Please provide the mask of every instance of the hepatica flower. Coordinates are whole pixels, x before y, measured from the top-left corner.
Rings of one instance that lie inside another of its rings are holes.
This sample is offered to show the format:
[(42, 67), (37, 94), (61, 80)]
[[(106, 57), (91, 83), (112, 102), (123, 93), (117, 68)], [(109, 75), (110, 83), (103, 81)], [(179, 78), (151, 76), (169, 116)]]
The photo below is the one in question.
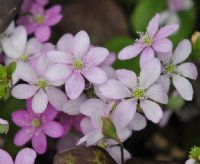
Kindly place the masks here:
[(181, 41), (178, 45), (174, 52), (174, 54), (170, 53), (168, 56), (170, 57), (164, 61), (166, 62), (163, 63), (163, 75), (160, 77), (159, 82), (165, 86), (166, 90), (168, 90), (170, 85), (170, 79), (172, 79), (172, 82), (180, 95), (182, 98), (189, 101), (192, 100), (193, 96), (193, 90), (192, 86), (188, 80), (185, 78), (193, 79), (193, 80), (197, 79), (198, 74), (196, 66), (192, 63), (191, 62), (181, 63), (184, 61), (188, 58), (190, 54), (192, 49), (191, 47), (191, 43), (188, 40), (184, 39), (186, 40)]
[(25, 148), (20, 151), (18, 153), (16, 157), (15, 162), (13, 160), (11, 156), (5, 151), (1, 149), (0, 150), (0, 163), (3, 164), (33, 164), (35, 163), (35, 159), (37, 155), (35, 151), (33, 149), (27, 148)]
[(20, 99), (26, 99), (33, 98), (32, 105), (33, 111), (36, 113), (40, 113), (44, 112), (47, 107), (49, 101), (57, 110), (62, 110), (63, 107), (67, 100), (67, 98), (65, 94), (60, 90), (55, 87), (60, 86), (64, 83), (62, 81), (52, 82), (48, 81), (44, 76), (46, 72), (45, 72), (48, 68), (48, 63), (46, 59), (45, 61), (45, 57), (38, 60), (38, 65), (36, 69), (34, 69), (29, 65), (20, 65), (18, 66), (20, 71), (19, 76), (23, 81), (27, 82), (27, 84), (19, 84), (15, 86), (12, 90), (12, 95), (17, 98)]
[(100, 84), (104, 83), (107, 79), (107, 75), (105, 71), (98, 66), (108, 57), (109, 53), (107, 49), (99, 47), (90, 48), (90, 40), (88, 35), (85, 31), (81, 31), (74, 37), (69, 34), (64, 35), (59, 41), (57, 45), (57, 51), (53, 51), (48, 53), (48, 57), (56, 64), (49, 69), (46, 74), (46, 78), (50, 81), (64, 80), (66, 81), (65, 85), (65, 89), (67, 94), (70, 99), (75, 99), (79, 97), (85, 88), (85, 79), (86, 79), (93, 84)]
[(23, 129), (19, 130), (15, 136), (14, 141), (15, 145), (20, 146), (24, 145), (25, 144), (30, 140), (32, 140), (32, 145), (34, 149), (38, 154), (42, 154), (46, 152), (47, 146), (47, 142), (46, 135), (53, 138), (58, 138), (62, 136), (63, 134), (63, 129), (62, 125), (55, 121), (54, 120), (57, 114), (57, 111), (50, 105), (47, 106), (47, 108), (44, 113), (40, 114), (37, 114), (33, 112), (31, 105), (31, 99), (27, 100), (27, 110), (18, 110), (12, 113), (12, 119), (14, 123)]
[(33, 32), (35, 36), (39, 41), (43, 42), (47, 41), (50, 37), (51, 33), (51, 27), (57, 24), (62, 18), (61, 11), (61, 7), (60, 5), (56, 5), (46, 10), (43, 8), (45, 7), (37, 3), (34, 3), (31, 8), (30, 10), (30, 14), (20, 17), (17, 22), (19, 26), (20, 25), (21, 25), (25, 26), (28, 33), (29, 34), (33, 34)]
[(127, 125), (134, 117), (137, 106), (139, 105), (148, 119), (155, 123), (158, 123), (162, 117), (163, 113), (160, 107), (156, 102), (164, 104), (168, 103), (168, 98), (167, 93), (163, 87), (163, 86), (159, 84), (155, 84), (159, 77), (161, 72), (161, 65), (159, 59), (153, 59), (148, 62), (145, 65), (141, 70), (139, 78), (137, 78), (135, 73), (127, 70), (117, 70), (116, 75), (119, 80), (110, 79), (105, 83), (100, 86), (99, 89), (105, 97), (112, 99), (124, 99), (121, 108), (115, 110), (114, 117), (114, 122), (119, 122), (122, 124)]
[(141, 53), (140, 60), (140, 66), (142, 67), (148, 60), (152, 59), (155, 55), (155, 53), (159, 56), (160, 53), (167, 53), (171, 51), (172, 49), (172, 42), (166, 37), (168, 37), (174, 33), (176, 32), (179, 27), (178, 25), (168, 25), (163, 27), (159, 29), (159, 14), (156, 14), (150, 21), (148, 25), (147, 30), (145, 33), (140, 33), (140, 38), (136, 40), (136, 42), (134, 44), (127, 47), (126, 47), (119, 52), (118, 58), (121, 60), (125, 60), (130, 59), (136, 56)]

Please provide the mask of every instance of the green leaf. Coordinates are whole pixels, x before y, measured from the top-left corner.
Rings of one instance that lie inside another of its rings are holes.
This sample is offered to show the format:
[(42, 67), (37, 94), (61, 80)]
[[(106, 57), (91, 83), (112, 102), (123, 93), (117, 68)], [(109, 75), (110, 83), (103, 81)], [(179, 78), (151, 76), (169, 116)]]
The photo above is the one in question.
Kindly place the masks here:
[[(116, 54), (125, 47), (129, 45), (133, 44), (134, 40), (134, 39), (127, 36), (119, 36), (117, 37), (116, 37), (106, 42), (104, 46), (110, 51), (115, 52)], [(115, 63), (113, 65), (114, 68), (117, 69), (123, 69), (123, 68), (125, 69), (132, 70), (137, 73), (139, 73), (140, 69), (139, 64), (139, 57), (134, 58), (129, 60), (126, 60), (122, 61), (117, 59)]]
[(7, 73), (9, 77), (12, 77), (12, 74), (15, 72), (16, 68), (16, 62), (13, 62), (9, 64), (7, 68)]
[(7, 78), (7, 71), (5, 66), (1, 65), (0, 66), (0, 83), (1, 81), (1, 80)]
[(103, 133), (105, 137), (112, 139), (118, 142), (119, 140), (118, 135), (117, 137), (117, 132), (115, 126), (109, 118), (103, 117), (102, 116), (103, 126)]
[(171, 109), (176, 110), (181, 109), (181, 108), (185, 103), (185, 101), (180, 97), (176, 96), (172, 96), (172, 98), (171, 96), (167, 105), (168, 108)]

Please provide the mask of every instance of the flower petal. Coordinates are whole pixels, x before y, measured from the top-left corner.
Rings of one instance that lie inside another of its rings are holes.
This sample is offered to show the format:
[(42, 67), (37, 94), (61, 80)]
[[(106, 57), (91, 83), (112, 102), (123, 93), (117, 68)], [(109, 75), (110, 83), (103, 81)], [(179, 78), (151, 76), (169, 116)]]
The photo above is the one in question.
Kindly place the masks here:
[(172, 55), (172, 51), (171, 51), (167, 53), (156, 53), (156, 55), (160, 61), (161, 61), (165, 63), (169, 63), (171, 61), (173, 53)]
[(12, 43), (10, 39), (11, 38), (4, 38), (4, 40), (3, 38), (1, 42), (3, 50), (6, 55), (11, 58), (17, 58), (21, 55), (19, 51), (17, 50), (16, 49)]
[(93, 47), (95, 48), (91, 48), (86, 56), (85, 61), (86, 59), (86, 63), (91, 64), (96, 66), (100, 64), (105, 61), (105, 60), (108, 56), (109, 55), (109, 51), (105, 48), (101, 47)]
[(67, 94), (70, 99), (77, 99), (82, 93), (85, 87), (85, 81), (82, 75), (78, 72), (73, 72), (72, 74), (67, 80), (65, 85), (65, 89)]
[(157, 32), (159, 28), (159, 16), (160, 18), (159, 14), (156, 14), (150, 21), (147, 27), (147, 32), (150, 37), (154, 37), (154, 36)]
[(42, 45), (37, 39), (33, 38), (28, 41), (26, 50), (25, 54), (29, 56), (33, 55), (37, 53), (39, 53), (40, 49), (41, 51)]
[(116, 108), (113, 112), (111, 118), (112, 116), (112, 120), (117, 129), (125, 128), (130, 122), (133, 118), (136, 111), (136, 107), (137, 103), (132, 99), (128, 99), (130, 100), (125, 100), (119, 103)]
[(168, 97), (167, 93), (165, 89), (162, 85), (158, 84), (155, 84), (153, 85), (147, 90), (145, 94), (146, 94), (147, 97), (155, 101), (163, 104), (167, 104), (168, 102)]
[(100, 68), (95, 66), (91, 66), (91, 67), (84, 71), (83, 74), (87, 80), (95, 84), (100, 84), (104, 83), (107, 79), (107, 74)]
[(73, 51), (73, 46), (74, 38), (72, 34), (66, 34), (62, 36), (59, 40), (57, 44), (57, 48), (59, 51), (68, 52), (68, 53)]
[(153, 49), (150, 47), (148, 47), (144, 49), (140, 57), (140, 67), (142, 68), (147, 62), (155, 57)]
[(47, 70), (45, 76), (47, 80), (52, 81), (66, 80), (72, 73), (72, 69), (67, 65), (63, 64), (56, 64), (54, 65)]
[(81, 31), (77, 33), (74, 38), (73, 52), (76, 58), (80, 59), (84, 56), (82, 55), (85, 55), (89, 48), (90, 44), (90, 39), (88, 35), (85, 31)]
[(35, 95), (33, 98), (32, 103), (32, 108), (35, 113), (43, 113), (47, 107), (48, 103), (48, 99), (47, 94), (43, 91), (45, 90), (39, 90)]
[(31, 85), (25, 84), (20, 84), (16, 86), (12, 89), (12, 94), (15, 98), (22, 99), (27, 99), (32, 97), (37, 92), (38, 88), (39, 87)]
[(118, 57), (120, 60), (125, 60), (130, 59), (137, 56), (144, 48), (145, 47), (141, 44), (135, 43), (136, 44), (132, 45), (126, 47), (119, 52)]
[(157, 81), (160, 75), (161, 71), (161, 65), (159, 60), (155, 58), (147, 62), (145, 66), (142, 67), (139, 78), (139, 84), (140, 86), (145, 88), (145, 89), (147, 88)]
[(189, 63), (184, 63), (178, 66), (177, 65), (176, 71), (181, 75), (191, 79), (196, 80), (198, 75), (197, 67), (192, 63), (191, 63), (187, 62)]
[(190, 41), (186, 39), (185, 39), (181, 41), (178, 45), (174, 52), (174, 55), (172, 61), (174, 64), (178, 64), (186, 60), (190, 54), (192, 50), (192, 47)]
[(70, 100), (66, 102), (63, 108), (63, 112), (64, 112), (70, 115), (76, 115), (80, 113), (80, 108), (79, 110), (80, 105), (88, 98), (83, 94), (81, 95), (76, 99), (74, 100)]
[(109, 80), (103, 84), (99, 86), (99, 90), (102, 94), (104, 96), (111, 99), (122, 99), (128, 97), (130, 95), (130, 91), (129, 90), (122, 82), (112, 79), (110, 80)]
[(57, 109), (57, 110), (62, 111), (62, 110), (68, 99), (67, 98), (66, 94), (62, 91), (54, 87), (50, 87), (45, 90), (48, 97), (48, 100), (51, 105)]
[(36, 152), (32, 149), (28, 148), (25, 148), (20, 151), (18, 153), (15, 160), (15, 164), (34, 164), (35, 162), (36, 156), (37, 156)]
[(173, 48), (172, 42), (168, 39), (160, 39), (158, 40), (154, 40), (153, 44), (152, 45), (154, 49), (157, 53), (170, 53), (168, 52), (172, 51), (172, 46)]
[(142, 100), (141, 102), (140, 100), (140, 105), (143, 110), (144, 113), (146, 117), (150, 120), (155, 123), (158, 123), (161, 119), (163, 115), (163, 114), (162, 110), (158, 104), (149, 100)]
[(46, 152), (47, 146), (47, 140), (45, 134), (42, 132), (38, 132), (33, 136), (32, 141), (32, 146), (37, 153), (40, 154), (44, 154)]
[(51, 121), (55, 119), (58, 113), (58, 112), (54, 107), (49, 104), (48, 105), (45, 111), (41, 114), (40, 113), (40, 118), (44, 117), (46, 121)]
[(172, 79), (174, 85), (177, 90), (183, 99), (190, 101), (193, 99), (193, 89), (191, 84), (186, 78), (176, 75), (174, 75)]
[(31, 120), (29, 119), (29, 115), (28, 111), (24, 110), (16, 110), (18, 111), (14, 111), (12, 114), (12, 120), (17, 126), (22, 127), (26, 127), (30, 125)]
[(11, 156), (5, 151), (2, 149), (0, 149), (0, 163), (3, 164), (14, 164), (14, 163)]
[(161, 28), (156, 35), (155, 38), (159, 40), (159, 39), (163, 39), (168, 37), (173, 34), (179, 29), (179, 25), (173, 24), (175, 25), (167, 25)]
[(132, 120), (129, 124), (128, 127), (133, 130), (136, 131), (137, 131), (141, 130), (145, 128), (147, 124), (147, 122), (144, 116), (139, 113), (136, 112)]
[(49, 40), (51, 33), (51, 29), (46, 25), (41, 25), (36, 29), (35, 33), (35, 37), (41, 42), (47, 42), (45, 41)]
[(132, 71), (123, 69), (120, 69), (115, 71), (116, 73), (117, 78), (123, 83), (131, 89), (134, 89), (136, 87), (137, 83), (137, 78), (136, 74)]
[(34, 128), (32, 127), (26, 127), (28, 128), (24, 128), (18, 131), (15, 136), (14, 140), (14, 144), (18, 146), (21, 146), (27, 143), (32, 137), (34, 130)]
[(52, 62), (57, 63), (63, 63), (68, 64), (72, 63), (72, 55), (70, 53), (66, 53), (61, 51), (51, 50), (53, 51), (49, 51), (47, 54), (48, 57)]
[(162, 85), (164, 88), (166, 92), (168, 92), (170, 87), (170, 80), (168, 75), (161, 75), (156, 83)]
[(48, 122), (48, 123), (44, 125), (44, 132), (50, 137), (54, 138), (58, 138), (62, 136), (63, 134), (63, 129), (62, 125), (55, 121), (50, 121), (52, 122)]

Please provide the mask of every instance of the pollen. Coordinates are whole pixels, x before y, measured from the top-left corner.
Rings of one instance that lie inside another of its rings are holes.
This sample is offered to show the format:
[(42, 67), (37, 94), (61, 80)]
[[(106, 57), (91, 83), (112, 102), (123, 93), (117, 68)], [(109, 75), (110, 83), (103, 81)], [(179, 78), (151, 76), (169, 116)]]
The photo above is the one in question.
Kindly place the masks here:
[(73, 65), (76, 70), (81, 70), (83, 66), (83, 62), (79, 59), (75, 59), (77, 60), (74, 60)]
[(139, 99), (143, 98), (144, 96), (145, 91), (144, 90), (143, 88), (139, 88), (139, 87), (135, 89), (132, 94), (132, 97), (138, 100)]
[(44, 23), (45, 18), (43, 18), (45, 17), (41, 15), (37, 15), (36, 17), (35, 15), (35, 19), (36, 23), (40, 24)]
[(165, 66), (164, 70), (168, 75), (172, 75), (175, 71), (176, 70), (176, 66), (173, 64), (169, 64)]
[(38, 128), (41, 124), (40, 120), (38, 119), (34, 119), (32, 122), (32, 126), (36, 128)]
[(37, 84), (40, 89), (44, 89), (45, 88), (47, 84), (45, 80), (39, 80)]

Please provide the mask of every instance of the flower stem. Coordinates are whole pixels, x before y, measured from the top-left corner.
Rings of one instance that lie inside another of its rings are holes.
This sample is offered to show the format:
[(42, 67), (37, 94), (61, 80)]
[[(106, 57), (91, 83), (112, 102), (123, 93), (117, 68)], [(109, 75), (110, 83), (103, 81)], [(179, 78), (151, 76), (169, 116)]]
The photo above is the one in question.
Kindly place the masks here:
[(124, 164), (124, 157), (123, 144), (122, 142), (119, 142), (120, 146), (121, 156), (121, 163)]

